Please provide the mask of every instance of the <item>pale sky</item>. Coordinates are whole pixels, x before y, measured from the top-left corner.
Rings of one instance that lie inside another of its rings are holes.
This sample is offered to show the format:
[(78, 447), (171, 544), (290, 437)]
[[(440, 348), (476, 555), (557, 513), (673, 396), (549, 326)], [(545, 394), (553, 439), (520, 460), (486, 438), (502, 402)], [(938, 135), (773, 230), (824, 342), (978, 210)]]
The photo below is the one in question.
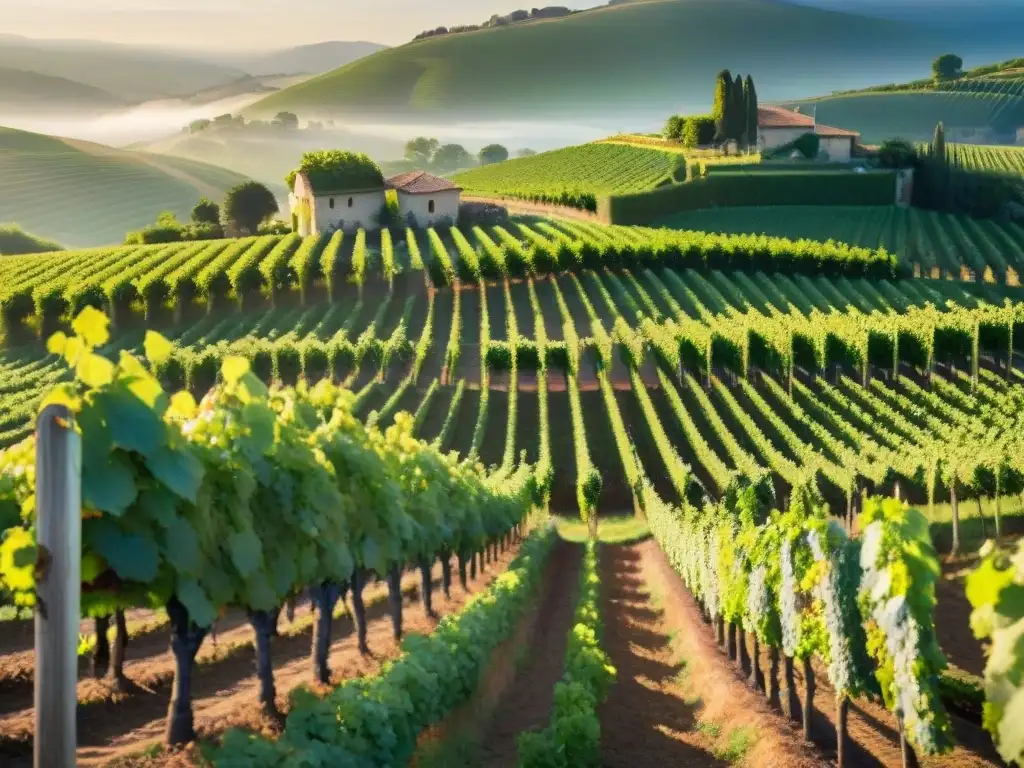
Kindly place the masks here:
[[(73, 38), (181, 48), (262, 49), (268, 50), (331, 40), (362, 40), (390, 45), (405, 43), (423, 29), (484, 21), (493, 14), (542, 5), (533, 0), (321, 0), (0, 0), (0, 32), (38, 38)], [(552, 0), (546, 4), (582, 8), (605, 4), (590, 0)]]

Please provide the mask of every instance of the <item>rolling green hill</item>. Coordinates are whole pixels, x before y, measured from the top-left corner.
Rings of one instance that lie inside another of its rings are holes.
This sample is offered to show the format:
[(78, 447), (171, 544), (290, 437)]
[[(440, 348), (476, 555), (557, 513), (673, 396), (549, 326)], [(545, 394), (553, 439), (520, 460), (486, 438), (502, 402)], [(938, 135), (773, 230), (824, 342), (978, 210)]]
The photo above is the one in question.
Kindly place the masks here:
[(57, 243), (40, 238), (24, 231), (19, 227), (14, 225), (0, 224), (0, 256), (7, 255), (13, 255), (43, 253), (62, 250), (62, 246)]
[(929, 140), (937, 123), (944, 122), (948, 139), (970, 142), (1013, 143), (1016, 131), (1024, 122), (1024, 59), (1018, 59), (976, 67), (966, 71), (960, 79), (939, 83), (928, 78), (902, 83), (890, 83), (850, 92), (837, 92), (825, 97), (806, 99), (788, 104), (807, 112), (816, 110), (820, 122), (860, 131), (865, 142), (875, 143), (893, 136), (919, 141)]
[(430, 116), (439, 120), (513, 116), (525, 121), (542, 116), (602, 116), (609, 120), (626, 109), (656, 115), (680, 108), (703, 109), (710, 105), (712, 77), (723, 67), (755, 74), (762, 99), (783, 99), (917, 75), (914, 59), (928, 63), (947, 39), (904, 24), (765, 0), (652, 0), (599, 8), (567, 17), (433, 38), (389, 49), (266, 98), (249, 109), (254, 114), (272, 114), (283, 109), (327, 117)]
[(911, 92), (880, 92), (845, 95), (806, 100), (787, 104), (790, 108), (799, 106), (804, 113), (816, 109), (817, 119), (822, 123), (860, 132), (865, 143), (875, 143), (897, 136), (913, 141), (929, 141), (938, 122), (944, 122), (948, 138), (968, 142), (981, 140), (1010, 139), (1016, 126), (1024, 124), (1024, 79), (1018, 92), (1007, 91), (1003, 94), (929, 91)]
[(596, 196), (647, 190), (664, 183), (685, 179), (685, 164), (682, 156), (677, 153), (634, 145), (611, 143), (590, 143), (473, 169), (456, 174), (452, 178), (469, 194), (506, 196), (543, 202), (561, 203), (596, 210)]
[(201, 196), (220, 199), (228, 188), (242, 181), (245, 177), (215, 166), (140, 152), (129, 152), (100, 145), (4, 128), (0, 128), (0, 222), (15, 223), (40, 236), (73, 246), (89, 246), (122, 242), (126, 232), (151, 223), (160, 211), (169, 210), (185, 217)]

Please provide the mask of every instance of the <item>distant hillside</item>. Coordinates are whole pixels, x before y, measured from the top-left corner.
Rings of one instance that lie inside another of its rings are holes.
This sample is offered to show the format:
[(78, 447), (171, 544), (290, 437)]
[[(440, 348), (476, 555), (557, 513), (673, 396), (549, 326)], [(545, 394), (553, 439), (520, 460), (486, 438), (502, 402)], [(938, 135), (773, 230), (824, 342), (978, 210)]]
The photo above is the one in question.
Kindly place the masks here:
[(226, 58), (224, 62), (247, 72), (252, 75), (285, 74), (320, 74), (346, 65), (359, 59), (385, 49), (387, 46), (369, 42), (328, 41), (321, 43), (294, 47), (261, 55), (250, 55)]
[(203, 90), (191, 95), (187, 100), (190, 104), (206, 104), (251, 94), (270, 94), (308, 79), (308, 75), (272, 75), (263, 76), (244, 75), (228, 83)]
[[(213, 164), (258, 180), (266, 184), (280, 197), (286, 196), (287, 192), (283, 180), (286, 173), (295, 168), (304, 152), (329, 147), (336, 147), (368, 153), (377, 160), (402, 157), (404, 140), (353, 134), (342, 129), (318, 131), (305, 130), (289, 131), (270, 131), (215, 129), (192, 134), (179, 133), (167, 138), (133, 147), (157, 154), (162, 158), (175, 158)], [(409, 139), (415, 135), (410, 128)]]
[(42, 253), (63, 250), (62, 246), (55, 242), (43, 239), (24, 231), (16, 225), (0, 224), (0, 256), (36, 253)]
[(488, 118), (532, 120), (537, 118), (599, 116), (614, 122), (626, 113), (667, 114), (672, 111), (706, 109), (710, 104), (712, 78), (723, 67), (755, 74), (761, 98), (779, 100), (914, 76), (954, 39), (918, 26), (766, 0), (652, 0), (599, 8), (561, 18), (431, 38), (384, 51), (271, 96), (249, 109), (254, 114), (289, 110), (322, 116), (424, 118), (447, 121)]
[(786, 105), (808, 113), (815, 112), (820, 122), (859, 131), (865, 143), (876, 143), (893, 136), (919, 141), (930, 140), (937, 122), (945, 123), (948, 139), (978, 143), (1014, 143), (1018, 128), (1024, 125), (1024, 58), (995, 65), (982, 66), (968, 72), (962, 79), (937, 85), (928, 79), (886, 85), (851, 93), (844, 93), (792, 102)]
[(64, 78), (4, 67), (0, 67), (0, 110), (32, 110), (44, 107), (50, 111), (89, 110), (97, 111), (123, 106), (125, 101), (101, 89)]
[(171, 53), (123, 45), (83, 41), (41, 40), (0, 34), (0, 66), (69, 80), (103, 90), (124, 101), (140, 102), (149, 100), (190, 95), (204, 89), (227, 83), (246, 73), (236, 68)]
[(42, 237), (55, 240), (72, 247), (84, 247), (122, 242), (126, 232), (150, 224), (161, 211), (169, 210), (186, 217), (201, 195), (220, 200), (228, 188), (244, 180), (243, 176), (214, 166), (140, 152), (127, 152), (100, 145), (0, 127), (0, 222), (11, 222)]

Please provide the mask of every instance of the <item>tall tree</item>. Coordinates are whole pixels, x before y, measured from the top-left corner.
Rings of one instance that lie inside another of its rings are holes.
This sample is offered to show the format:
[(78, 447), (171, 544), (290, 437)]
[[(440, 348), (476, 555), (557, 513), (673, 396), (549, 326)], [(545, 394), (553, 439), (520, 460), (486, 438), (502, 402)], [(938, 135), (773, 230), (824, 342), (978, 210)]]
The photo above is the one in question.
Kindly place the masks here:
[(932, 145), (932, 157), (937, 164), (942, 165), (946, 165), (946, 154), (944, 130), (944, 126), (943, 122), (939, 122), (935, 129)]
[(228, 191), (222, 210), (223, 218), (230, 229), (243, 234), (252, 235), (257, 233), (260, 224), (278, 211), (278, 205), (272, 192), (265, 186), (255, 181), (246, 181)]
[(930, 167), (931, 185), (934, 191), (934, 197), (933, 206), (941, 211), (949, 207), (950, 197), (950, 174), (948, 165), (943, 122), (939, 122), (935, 129), (931, 148)]
[(727, 69), (721, 71), (717, 76), (712, 114), (716, 125), (715, 141), (724, 141), (729, 138), (730, 120), (732, 109), (731, 95), (732, 81), (731, 73)]
[(759, 129), (758, 116), (758, 101), (756, 89), (754, 82), (751, 76), (747, 75), (744, 84), (745, 112), (746, 120), (746, 140), (748, 146), (756, 146), (758, 143)]
[(746, 123), (745, 101), (744, 94), (744, 86), (742, 76), (738, 73), (735, 78), (730, 93), (732, 101), (732, 125), (730, 138), (734, 139), (741, 146), (745, 143)]
[(961, 57), (951, 53), (947, 53), (938, 57), (933, 61), (932, 68), (933, 77), (936, 82), (940, 82), (958, 78), (963, 75), (963, 61)]

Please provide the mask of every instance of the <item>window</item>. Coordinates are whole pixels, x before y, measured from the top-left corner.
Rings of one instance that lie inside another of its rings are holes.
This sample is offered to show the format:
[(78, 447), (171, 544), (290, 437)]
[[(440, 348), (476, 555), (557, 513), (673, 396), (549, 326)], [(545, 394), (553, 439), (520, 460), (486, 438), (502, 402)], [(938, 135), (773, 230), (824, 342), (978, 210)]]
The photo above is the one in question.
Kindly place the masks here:
[(351, 208), (353, 207), (353, 199), (354, 198), (350, 197), (348, 199), (348, 207)]
[(435, 202), (431, 199), (428, 203), (428, 212), (432, 214), (435, 212)]
[(335, 205), (335, 200), (332, 196), (330, 199), (329, 197), (329, 207), (330, 209), (334, 209)]

